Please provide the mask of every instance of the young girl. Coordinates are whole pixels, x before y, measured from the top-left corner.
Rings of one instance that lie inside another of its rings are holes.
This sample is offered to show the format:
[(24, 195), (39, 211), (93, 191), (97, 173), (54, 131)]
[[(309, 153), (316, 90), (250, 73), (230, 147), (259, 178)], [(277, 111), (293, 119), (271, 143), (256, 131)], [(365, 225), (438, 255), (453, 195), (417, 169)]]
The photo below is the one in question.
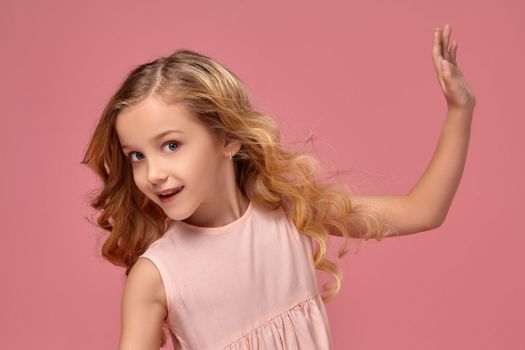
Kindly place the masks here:
[[(449, 47), (451, 27), (447, 24), (443, 30), (435, 28), (432, 53), (438, 81), (447, 100), (448, 112), (436, 152), (423, 176), (407, 195), (371, 196), (352, 196), (343, 184), (320, 180), (316, 172), (316, 158), (303, 152), (294, 152), (284, 148), (275, 121), (253, 108), (241, 80), (228, 69), (211, 58), (189, 50), (181, 50), (136, 67), (129, 75), (104, 109), (82, 161), (101, 177), (104, 185), (90, 204), (101, 213), (96, 223), (110, 233), (102, 248), (102, 255), (112, 263), (125, 267), (127, 276), (122, 299), (122, 325), (119, 350), (159, 348), (167, 342), (163, 326), (167, 326), (175, 349), (287, 349), (316, 350), (333, 348), (328, 320), (323, 303), (332, 300), (342, 287), (340, 269), (326, 257), (328, 234), (345, 238), (339, 257), (345, 254), (349, 237), (374, 240), (438, 228), (444, 220), (460, 180), (466, 156), (475, 98), (456, 62), (457, 43), (453, 41)], [(324, 286), (325, 295), (320, 295), (315, 269), (327, 272), (336, 279), (334, 285)]]

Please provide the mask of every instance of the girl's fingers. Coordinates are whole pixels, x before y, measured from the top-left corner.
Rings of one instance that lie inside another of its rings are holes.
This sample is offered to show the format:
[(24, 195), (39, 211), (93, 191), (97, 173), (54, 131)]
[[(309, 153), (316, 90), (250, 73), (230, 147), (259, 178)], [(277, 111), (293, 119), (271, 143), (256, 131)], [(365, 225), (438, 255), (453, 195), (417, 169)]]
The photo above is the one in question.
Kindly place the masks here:
[(442, 54), (441, 41), (441, 30), (437, 27), (434, 33), (434, 37), (432, 51), (432, 55), (435, 67), (437, 72), (441, 71), (440, 70), (440, 65), (443, 58)]
[(442, 37), (442, 55), (444, 59), (449, 60), (450, 60), (449, 51), (449, 42), (450, 34), (452, 29), (450, 25), (446, 24), (443, 30)]
[(456, 41), (452, 41), (451, 47), (450, 60), (453, 64), (457, 66), (456, 56), (458, 44)]
[(448, 62), (450, 59), (450, 58), (448, 50), (448, 44), (450, 36), (450, 26), (447, 24), (445, 24), (445, 28), (443, 28), (443, 36), (441, 48), (443, 51), (443, 58), (447, 60)]

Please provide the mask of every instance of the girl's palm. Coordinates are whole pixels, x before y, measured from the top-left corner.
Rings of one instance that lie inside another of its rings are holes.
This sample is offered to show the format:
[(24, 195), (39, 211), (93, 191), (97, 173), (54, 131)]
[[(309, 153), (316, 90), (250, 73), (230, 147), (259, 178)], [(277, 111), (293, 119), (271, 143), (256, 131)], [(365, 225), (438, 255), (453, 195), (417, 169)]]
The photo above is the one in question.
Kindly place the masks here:
[(447, 24), (443, 30), (437, 27), (434, 33), (434, 38), (432, 52), (432, 56), (438, 80), (447, 101), (448, 107), (465, 108), (474, 108), (476, 101), (475, 97), (470, 87), (466, 81), (463, 74), (457, 64), (456, 55), (458, 46), (456, 41), (452, 41), (450, 49), (448, 48), (450, 40), (451, 26)]

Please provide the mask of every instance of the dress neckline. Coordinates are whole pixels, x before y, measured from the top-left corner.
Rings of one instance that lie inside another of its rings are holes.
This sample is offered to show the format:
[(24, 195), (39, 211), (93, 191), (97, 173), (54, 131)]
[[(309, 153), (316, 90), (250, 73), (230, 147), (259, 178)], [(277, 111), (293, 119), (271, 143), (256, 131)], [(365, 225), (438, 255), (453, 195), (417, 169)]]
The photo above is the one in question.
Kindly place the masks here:
[(244, 213), (240, 217), (233, 221), (227, 224), (222, 226), (212, 227), (198, 226), (187, 223), (183, 221), (176, 221), (175, 223), (180, 226), (189, 230), (205, 234), (214, 234), (212, 235), (229, 232), (231, 229), (235, 228), (245, 222), (251, 215), (253, 211), (254, 207), (252, 200), (249, 200), (248, 206)]

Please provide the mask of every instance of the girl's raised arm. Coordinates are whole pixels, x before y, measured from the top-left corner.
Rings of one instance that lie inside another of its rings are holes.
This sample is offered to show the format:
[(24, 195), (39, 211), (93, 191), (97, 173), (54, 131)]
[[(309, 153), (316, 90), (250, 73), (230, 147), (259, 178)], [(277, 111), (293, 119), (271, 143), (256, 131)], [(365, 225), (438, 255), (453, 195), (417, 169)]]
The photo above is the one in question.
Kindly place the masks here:
[(432, 229), (441, 225), (446, 217), (462, 176), (469, 142), (472, 116), (476, 103), (476, 99), (457, 64), (456, 58), (457, 42), (453, 41), (449, 50), (451, 26), (446, 24), (443, 30), (436, 28), (433, 41), (432, 56), (438, 80), (447, 101), (448, 110), (438, 143), (430, 163), (422, 176), (410, 192), (405, 195), (373, 196), (352, 196), (352, 204), (375, 208), (380, 214), (386, 224), (394, 229), (393, 233), (387, 236), (396, 236), (420, 232)]

